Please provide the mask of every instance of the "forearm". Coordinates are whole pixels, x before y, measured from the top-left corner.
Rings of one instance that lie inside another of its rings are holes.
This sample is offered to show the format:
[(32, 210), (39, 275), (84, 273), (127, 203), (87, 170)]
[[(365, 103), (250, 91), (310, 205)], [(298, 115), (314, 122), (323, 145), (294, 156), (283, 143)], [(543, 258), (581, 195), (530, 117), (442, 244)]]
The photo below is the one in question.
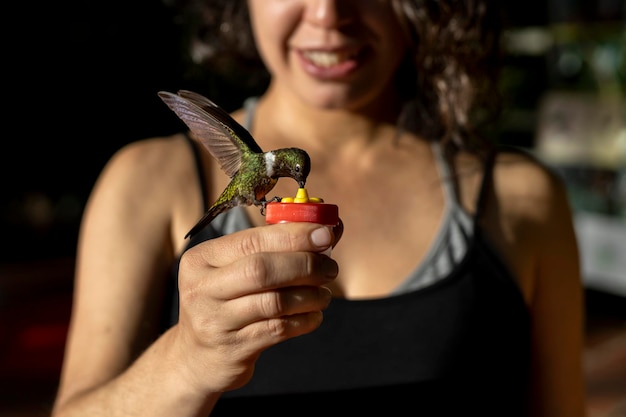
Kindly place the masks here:
[(183, 367), (178, 360), (173, 341), (176, 328), (172, 328), (152, 345), (129, 367), (116, 377), (94, 388), (78, 389), (61, 394), (54, 408), (52, 417), (92, 416), (90, 417), (145, 416), (155, 417), (164, 416), (176, 416), (185, 417), (208, 416), (220, 396), (221, 392), (209, 393), (197, 389), (187, 376)]

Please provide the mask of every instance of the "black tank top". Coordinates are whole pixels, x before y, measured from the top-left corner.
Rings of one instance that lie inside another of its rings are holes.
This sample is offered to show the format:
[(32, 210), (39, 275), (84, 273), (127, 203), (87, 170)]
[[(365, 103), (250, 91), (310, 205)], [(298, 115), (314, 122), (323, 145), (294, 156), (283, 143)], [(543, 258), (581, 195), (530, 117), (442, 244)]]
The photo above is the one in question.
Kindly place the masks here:
[[(485, 239), (478, 225), (487, 188), (491, 186), (492, 157), (486, 165), (473, 228), (465, 254), (444, 277), (427, 286), (382, 298), (363, 300), (334, 299), (325, 311), (322, 325), (315, 331), (272, 347), (261, 354), (250, 382), (241, 389), (223, 393), (211, 416), (217, 416), (254, 411), (269, 413), (273, 416), (316, 415), (331, 413), (433, 416), (524, 416), (526, 412), (529, 378), (529, 313), (520, 292), (507, 268)], [(190, 247), (204, 240), (226, 233), (229, 226), (218, 222), (208, 226), (188, 243)], [(178, 320), (177, 291), (173, 284), (170, 325)], [(198, 157), (199, 178), (204, 177)], [(177, 263), (172, 272), (176, 278)]]

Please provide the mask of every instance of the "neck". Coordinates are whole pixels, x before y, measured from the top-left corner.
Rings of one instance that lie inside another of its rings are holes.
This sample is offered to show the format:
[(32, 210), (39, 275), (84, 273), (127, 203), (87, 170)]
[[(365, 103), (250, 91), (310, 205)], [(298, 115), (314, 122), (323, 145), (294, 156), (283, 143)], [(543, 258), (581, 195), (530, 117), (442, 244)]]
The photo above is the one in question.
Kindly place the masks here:
[(382, 137), (381, 131), (395, 130), (401, 106), (399, 102), (392, 97), (382, 97), (378, 100), (370, 101), (367, 105), (353, 109), (340, 108), (334, 109), (321, 108), (313, 106), (290, 93), (280, 90), (279, 86), (271, 85), (259, 102), (257, 120), (264, 120), (263, 125), (272, 131), (272, 136), (282, 138), (287, 146), (298, 146), (310, 149), (320, 148), (329, 149), (351, 140), (370, 141)]

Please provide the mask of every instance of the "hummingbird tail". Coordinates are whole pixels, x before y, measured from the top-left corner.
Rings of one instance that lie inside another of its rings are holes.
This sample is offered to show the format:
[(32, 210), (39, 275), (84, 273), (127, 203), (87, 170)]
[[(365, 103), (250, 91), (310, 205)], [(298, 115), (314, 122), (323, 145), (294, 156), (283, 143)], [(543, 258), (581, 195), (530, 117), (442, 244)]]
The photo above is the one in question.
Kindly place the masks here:
[(191, 238), (195, 235), (206, 226), (211, 223), (214, 218), (223, 211), (224, 211), (222, 207), (218, 206), (214, 206), (209, 209), (199, 221), (193, 226), (185, 236), (185, 239)]

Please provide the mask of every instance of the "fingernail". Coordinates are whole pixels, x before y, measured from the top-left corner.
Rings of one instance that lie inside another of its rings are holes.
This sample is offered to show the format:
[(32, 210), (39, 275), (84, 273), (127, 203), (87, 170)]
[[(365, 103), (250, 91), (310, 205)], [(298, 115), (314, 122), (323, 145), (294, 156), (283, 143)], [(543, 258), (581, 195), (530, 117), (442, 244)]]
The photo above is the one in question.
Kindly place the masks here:
[(328, 306), (332, 300), (332, 292), (329, 288), (325, 287), (319, 287), (320, 292), (322, 297), (326, 304), (326, 306)]
[(336, 278), (338, 274), (338, 265), (336, 261), (329, 257), (325, 257), (325, 258), (322, 262), (322, 269), (325, 276), (332, 279)]
[(312, 231), (310, 237), (312, 243), (316, 246), (320, 248), (324, 248), (329, 247), (332, 241), (332, 237), (330, 232), (327, 227), (322, 227)]

